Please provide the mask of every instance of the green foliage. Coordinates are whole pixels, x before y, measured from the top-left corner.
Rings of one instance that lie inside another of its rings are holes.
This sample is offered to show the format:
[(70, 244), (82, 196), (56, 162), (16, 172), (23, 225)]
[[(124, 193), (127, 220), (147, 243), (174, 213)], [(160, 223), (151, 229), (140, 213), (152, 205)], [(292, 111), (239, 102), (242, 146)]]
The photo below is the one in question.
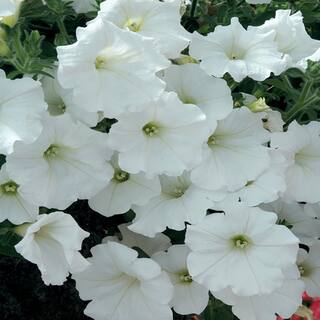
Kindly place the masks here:
[(10, 55), (2, 59), (2, 63), (11, 66), (10, 71), (8, 75), (9, 78), (14, 78), (25, 74), (29, 75), (34, 76), (41, 74), (45, 74), (45, 69), (50, 67), (53, 62), (52, 58), (41, 57), (42, 51), (42, 43), (44, 39), (36, 29), (30, 32), (25, 31), (23, 35), (21, 30), (18, 26), (11, 30), (10, 29), (8, 45), (10, 50)]
[[(234, 100), (239, 103), (240, 92), (252, 94), (258, 98), (262, 97), (266, 98), (266, 101), (273, 109), (281, 111), (287, 126), (291, 121), (296, 120), (302, 124), (314, 120), (320, 120), (320, 97), (319, 93), (320, 81), (320, 68), (319, 63), (314, 63), (310, 62), (307, 72), (304, 73), (297, 69), (290, 69), (280, 76), (277, 77), (273, 76), (262, 82), (257, 82), (247, 78), (240, 83), (235, 82), (228, 74), (224, 77), (233, 92)], [(311, 37), (315, 39), (320, 39), (320, 0), (307, 0), (293, 1), (273, 0), (270, 4), (251, 6), (244, 0), (194, 0), (182, 20), (185, 27), (190, 31), (196, 30), (202, 34), (206, 34), (213, 31), (217, 25), (228, 25), (232, 17), (237, 16), (245, 28), (249, 25), (257, 26), (263, 24), (264, 21), (273, 17), (277, 9), (290, 9), (294, 12), (301, 11), (304, 17), (304, 21), (307, 30)]]
[(6, 161), (6, 156), (1, 154), (0, 155), (0, 169), (2, 166)]
[(234, 320), (239, 319), (235, 316), (234, 316), (231, 310), (231, 307), (227, 306), (219, 300), (216, 299), (212, 297), (211, 298), (207, 307), (201, 315), (201, 319), (206, 320)]
[(21, 237), (13, 232), (11, 231), (14, 227), (14, 225), (7, 221), (3, 221), (5, 222), (0, 223), (0, 255), (10, 256), (15, 258), (22, 259), (22, 257), (15, 251), (14, 247), (21, 239)]

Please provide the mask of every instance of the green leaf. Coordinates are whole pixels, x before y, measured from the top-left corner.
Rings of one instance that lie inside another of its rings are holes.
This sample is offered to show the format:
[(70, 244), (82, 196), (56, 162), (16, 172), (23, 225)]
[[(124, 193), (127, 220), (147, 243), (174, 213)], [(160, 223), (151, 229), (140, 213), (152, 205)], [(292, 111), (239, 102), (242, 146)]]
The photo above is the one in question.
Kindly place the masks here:
[(17, 243), (21, 241), (21, 237), (11, 231), (10, 231), (12, 224), (9, 222), (5, 221), (5, 222), (0, 224), (0, 254), (3, 255), (18, 258), (23, 259), (16, 251), (14, 247)]
[(2, 166), (6, 161), (6, 156), (1, 154), (0, 155), (0, 169)]
[(235, 316), (234, 316), (231, 310), (231, 307), (226, 305), (219, 300), (213, 298), (211, 299), (210, 299), (207, 307), (203, 313), (201, 314), (201, 318), (204, 320), (234, 320), (239, 319)]

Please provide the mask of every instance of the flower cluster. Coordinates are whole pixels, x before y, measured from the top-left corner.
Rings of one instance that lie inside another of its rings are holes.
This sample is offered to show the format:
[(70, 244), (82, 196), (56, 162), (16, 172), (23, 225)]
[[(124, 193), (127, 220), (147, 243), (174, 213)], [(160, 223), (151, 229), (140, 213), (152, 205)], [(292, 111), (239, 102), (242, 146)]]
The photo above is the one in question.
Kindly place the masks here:
[[(0, 152), (7, 158), (0, 172), (0, 221), (8, 220), (15, 225), (12, 230), (23, 238), (14, 248), (21, 256), (38, 266), (45, 285), (62, 285), (71, 272), (81, 299), (89, 301), (84, 313), (96, 320), (169, 320), (173, 318), (172, 309), (182, 315), (199, 314), (206, 308), (210, 295), (228, 305), (240, 320), (275, 320), (278, 316), (289, 318), (301, 305), (304, 290), (313, 298), (320, 295), (320, 122), (314, 121), (304, 124), (293, 121), (285, 127), (280, 112), (270, 108), (263, 98), (241, 92), (241, 105), (234, 105), (232, 92), (225, 78), (232, 77), (235, 84), (248, 77), (256, 81), (263, 81), (271, 76), (278, 76), (293, 67), (306, 72), (308, 60), (318, 61), (320, 57), (320, 42), (311, 38), (306, 31), (300, 11), (291, 15), (290, 10), (278, 10), (274, 17), (259, 26), (244, 28), (235, 16), (227, 26), (218, 26), (206, 36), (186, 31), (180, 23), (180, 0), (107, 0), (102, 3), (97, 16), (84, 27), (77, 27), (75, 43), (57, 46), (57, 60), (52, 69), (36, 81), (27, 75), (20, 79), (10, 79), (0, 70)], [(86, 199), (91, 209), (106, 217), (135, 212), (133, 220), (118, 227), (119, 233), (106, 236), (101, 243), (91, 249), (92, 257), (86, 258), (80, 253), (83, 240), (90, 235), (80, 227), (72, 216), (63, 211), (79, 199)], [(19, 5), (16, 1), (4, 1), (0, 6), (0, 15), (13, 17)], [(168, 233), (168, 229), (185, 232), (184, 242), (172, 244)], [(89, 1), (73, 1), (76, 12), (87, 12), (93, 4)], [(105, 120), (112, 124), (108, 132), (96, 129)], [(46, 213), (39, 214), (39, 207), (47, 207)], [(253, 4), (266, 3), (271, 1), (246, 1)]]

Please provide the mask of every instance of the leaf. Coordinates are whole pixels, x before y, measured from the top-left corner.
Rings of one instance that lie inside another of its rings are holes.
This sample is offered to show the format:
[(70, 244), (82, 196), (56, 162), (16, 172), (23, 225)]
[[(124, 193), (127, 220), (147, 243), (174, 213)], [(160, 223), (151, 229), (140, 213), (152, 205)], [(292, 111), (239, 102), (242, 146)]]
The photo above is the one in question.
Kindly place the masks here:
[(239, 319), (235, 316), (234, 316), (231, 310), (231, 307), (226, 305), (222, 302), (219, 300), (213, 298), (211, 299), (210, 299), (207, 307), (201, 315), (202, 320), (234, 320)]
[[(21, 238), (20, 236), (16, 234), (11, 231), (8, 231), (3, 234), (0, 233), (0, 254), (2, 255), (23, 259), (20, 254), (17, 253), (14, 247), (19, 241), (20, 243)], [(3, 231), (3, 224), (4, 226), (3, 222), (1, 225)]]
[(2, 166), (6, 161), (6, 156), (1, 154), (0, 155), (0, 169)]

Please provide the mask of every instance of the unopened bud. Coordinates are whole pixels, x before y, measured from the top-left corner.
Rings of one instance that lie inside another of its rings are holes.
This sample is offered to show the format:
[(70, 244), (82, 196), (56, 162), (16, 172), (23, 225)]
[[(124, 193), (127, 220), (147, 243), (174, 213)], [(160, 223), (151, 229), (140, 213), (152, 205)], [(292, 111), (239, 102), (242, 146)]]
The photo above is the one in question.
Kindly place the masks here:
[(173, 60), (174, 64), (181, 65), (187, 64), (190, 63), (196, 63), (197, 65), (198, 61), (192, 57), (188, 55), (185, 55), (181, 54), (179, 58)]
[(247, 106), (252, 112), (256, 113), (260, 112), (264, 112), (270, 109), (270, 108), (266, 103), (265, 98), (260, 98), (255, 101), (251, 103)]
[(6, 41), (7, 37), (6, 33), (4, 29), (0, 28), (0, 57), (5, 57), (9, 55), (10, 51), (9, 47), (8, 46)]

